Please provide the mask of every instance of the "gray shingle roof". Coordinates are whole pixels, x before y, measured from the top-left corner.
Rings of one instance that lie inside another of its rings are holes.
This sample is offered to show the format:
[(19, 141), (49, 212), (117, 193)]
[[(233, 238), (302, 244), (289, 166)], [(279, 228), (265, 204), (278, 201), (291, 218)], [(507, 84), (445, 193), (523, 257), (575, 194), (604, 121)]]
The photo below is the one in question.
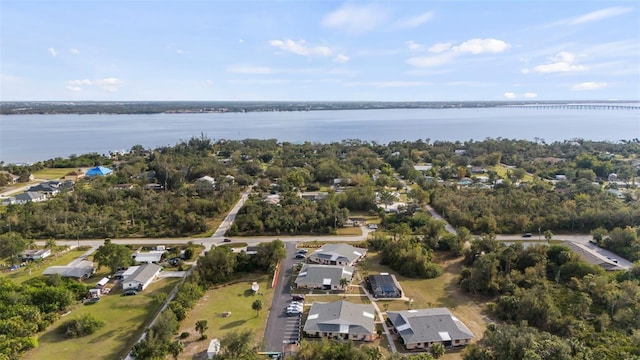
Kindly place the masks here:
[(308, 333), (323, 332), (339, 333), (353, 335), (358, 335), (363, 334), (368, 335), (373, 334), (375, 314), (374, 306), (370, 304), (355, 304), (342, 300), (329, 303), (314, 302), (310, 310), (303, 330)]
[(310, 255), (310, 259), (313, 260), (316, 258), (335, 261), (343, 262), (347, 263), (351, 263), (366, 253), (366, 249), (357, 248), (347, 244), (326, 244), (321, 248), (317, 250)]
[(126, 282), (130, 282), (134, 281), (145, 284), (148, 280), (153, 278), (162, 268), (161, 266), (154, 264), (144, 264), (139, 267), (131, 276), (125, 279)]
[(315, 285), (319, 284), (328, 285), (339, 285), (342, 278), (345, 278), (351, 282), (354, 272), (354, 268), (350, 266), (328, 265), (304, 264), (299, 273), (295, 281), (296, 285)]
[(391, 311), (387, 312), (387, 316), (403, 339), (405, 344), (431, 342), (438, 342), (452, 340), (472, 339), (474, 336), (472, 332), (446, 308), (433, 308), (431, 309), (424, 309), (400, 311)]

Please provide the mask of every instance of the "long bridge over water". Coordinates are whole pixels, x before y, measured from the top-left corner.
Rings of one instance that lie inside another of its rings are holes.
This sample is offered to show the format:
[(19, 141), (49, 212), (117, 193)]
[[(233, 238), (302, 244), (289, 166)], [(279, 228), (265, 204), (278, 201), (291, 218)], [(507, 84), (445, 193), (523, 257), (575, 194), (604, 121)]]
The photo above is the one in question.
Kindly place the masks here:
[(590, 110), (640, 110), (640, 104), (526, 104), (522, 105), (505, 105), (501, 107), (515, 108), (536, 109), (569, 109), (573, 110), (577, 109)]

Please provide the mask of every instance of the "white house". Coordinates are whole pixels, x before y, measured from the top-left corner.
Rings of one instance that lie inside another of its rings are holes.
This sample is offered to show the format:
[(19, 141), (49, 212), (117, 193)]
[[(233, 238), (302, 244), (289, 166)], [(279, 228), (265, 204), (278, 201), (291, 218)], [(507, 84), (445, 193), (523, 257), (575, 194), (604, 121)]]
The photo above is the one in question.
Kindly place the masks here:
[(158, 275), (162, 269), (162, 267), (158, 265), (154, 264), (145, 264), (138, 267), (134, 273), (124, 279), (123, 284), (123, 290), (132, 290), (141, 291), (145, 289)]

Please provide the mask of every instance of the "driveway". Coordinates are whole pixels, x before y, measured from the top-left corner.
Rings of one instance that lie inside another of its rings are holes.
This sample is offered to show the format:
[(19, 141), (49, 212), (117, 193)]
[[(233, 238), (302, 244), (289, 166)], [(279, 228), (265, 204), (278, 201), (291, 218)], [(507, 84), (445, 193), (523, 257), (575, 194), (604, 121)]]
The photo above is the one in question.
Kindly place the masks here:
[(300, 316), (287, 316), (286, 309), (291, 299), (290, 284), (294, 264), (298, 263), (300, 259), (295, 259), (296, 247), (295, 243), (286, 243), (287, 257), (282, 262), (281, 267), (276, 286), (274, 290), (274, 295), (270, 311), (263, 341), (266, 346), (265, 351), (272, 351), (283, 352), (283, 345), (292, 341), (299, 341), (295, 333), (300, 331)]

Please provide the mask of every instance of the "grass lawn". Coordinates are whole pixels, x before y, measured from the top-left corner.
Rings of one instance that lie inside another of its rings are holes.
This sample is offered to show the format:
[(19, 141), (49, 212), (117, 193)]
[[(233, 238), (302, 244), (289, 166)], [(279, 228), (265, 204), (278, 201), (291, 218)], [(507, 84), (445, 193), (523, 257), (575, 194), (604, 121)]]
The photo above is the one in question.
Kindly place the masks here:
[[(457, 283), (462, 266), (462, 258), (452, 259), (445, 258), (437, 252), (434, 256), (434, 261), (443, 268), (443, 275), (434, 279), (412, 279), (401, 276), (388, 267), (379, 264), (380, 255), (373, 251), (369, 251), (366, 259), (360, 263), (362, 273), (364, 278), (365, 273), (374, 274), (385, 272), (395, 274), (403, 289), (405, 296), (413, 300), (412, 308), (417, 309), (435, 307), (447, 307), (474, 333), (476, 341), (480, 339), (486, 328), (487, 324), (481, 299), (476, 299), (462, 291)], [(384, 312), (384, 303), (388, 303), (388, 310), (407, 310), (410, 306), (402, 300), (394, 301), (379, 301), (378, 304)], [(441, 359), (462, 359), (461, 352), (444, 355)]]
[[(157, 293), (169, 293), (173, 287), (177, 284), (179, 279), (163, 279), (153, 283), (144, 291), (135, 296), (121, 297), (121, 291), (115, 291), (108, 295), (103, 296), (99, 302), (91, 305), (80, 305), (55, 323), (38, 338), (39, 346), (35, 349), (26, 353), (23, 359), (28, 360), (48, 359), (65, 360), (70, 360), (87, 355), (92, 359), (120, 359), (140, 337), (144, 329), (159, 309), (160, 305), (152, 300)], [(75, 339), (66, 339), (57, 332), (57, 328), (65, 321), (86, 313), (90, 313), (100, 320), (105, 321), (105, 326), (92, 335)]]
[[(248, 275), (236, 283), (207, 291), (204, 296), (189, 313), (187, 318), (180, 325), (179, 333), (189, 332), (190, 336), (184, 340), (185, 349), (178, 359), (191, 359), (194, 355), (207, 350), (210, 340), (223, 337), (228, 332), (239, 330), (250, 330), (254, 333), (254, 337), (257, 342), (261, 342), (263, 338), (272, 301), (274, 291), (270, 287), (270, 276), (260, 274), (252, 276)], [(199, 334), (195, 329), (195, 323), (200, 320), (208, 320), (208, 330), (204, 333), (208, 336), (207, 340), (199, 341)], [(251, 306), (256, 299), (263, 300), (263, 307), (258, 316)], [(257, 281), (260, 287), (257, 295), (253, 295), (250, 288), (253, 281)], [(221, 316), (225, 311), (230, 311), (231, 315), (227, 317)]]
[(86, 250), (72, 250), (56, 257), (55, 254), (46, 258), (41, 262), (31, 262), (29, 266), (25, 266), (13, 271), (7, 269), (0, 271), (0, 276), (9, 279), (18, 284), (21, 284), (30, 279), (41, 275), (46, 268), (50, 266), (57, 266), (66, 265), (76, 258), (80, 256), (86, 252)]
[(205, 221), (209, 229), (209, 230), (203, 233), (191, 235), (190, 237), (194, 238), (198, 238), (211, 237), (219, 227), (224, 219), (227, 215), (226, 211), (225, 213), (221, 214), (218, 215), (212, 218), (209, 218)]
[(32, 173), (36, 179), (50, 179), (52, 180), (61, 178), (68, 173), (72, 171), (77, 170), (77, 168), (45, 168), (45, 169)]
[(336, 229), (336, 235), (349, 236), (361, 236), (362, 234), (362, 229), (358, 226), (352, 226), (350, 227), (345, 227)]

